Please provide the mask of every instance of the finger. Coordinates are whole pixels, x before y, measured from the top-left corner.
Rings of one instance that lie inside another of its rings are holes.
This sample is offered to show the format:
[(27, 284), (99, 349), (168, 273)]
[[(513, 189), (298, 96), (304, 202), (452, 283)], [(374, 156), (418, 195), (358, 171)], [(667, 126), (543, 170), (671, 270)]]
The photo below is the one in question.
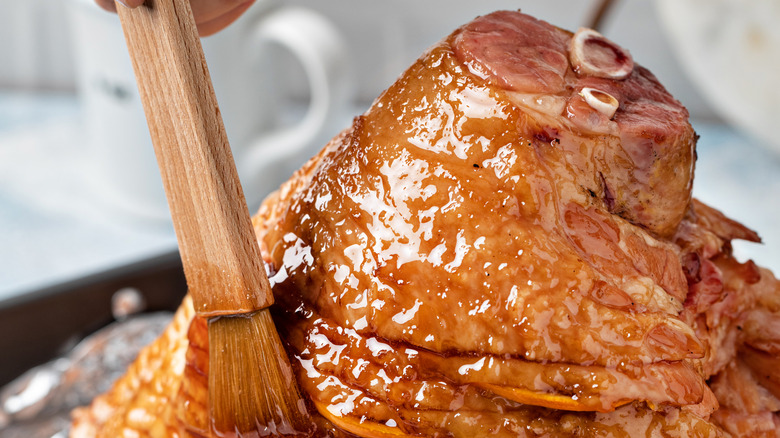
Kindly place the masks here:
[[(95, 0), (98, 5), (102, 8), (110, 12), (116, 12), (116, 4), (114, 0)], [(143, 4), (144, 0), (116, 0), (120, 3), (125, 6), (130, 8), (134, 8), (139, 6)]]
[(211, 20), (203, 22), (199, 22), (197, 25), (200, 36), (209, 36), (223, 29), (240, 17), (254, 2), (254, 0), (246, 1), (228, 12)]
[(125, 6), (131, 8), (135, 8), (141, 6), (144, 2), (144, 0), (117, 0)]
[(96, 0), (96, 2), (101, 8), (110, 12), (116, 12), (116, 9), (115, 4), (113, 0)]
[(221, 19), (227, 14), (232, 13), (238, 8), (243, 8), (246, 10), (247, 5), (252, 3), (254, 0), (191, 0), (190, 2), (195, 19), (198, 24), (210, 22)]

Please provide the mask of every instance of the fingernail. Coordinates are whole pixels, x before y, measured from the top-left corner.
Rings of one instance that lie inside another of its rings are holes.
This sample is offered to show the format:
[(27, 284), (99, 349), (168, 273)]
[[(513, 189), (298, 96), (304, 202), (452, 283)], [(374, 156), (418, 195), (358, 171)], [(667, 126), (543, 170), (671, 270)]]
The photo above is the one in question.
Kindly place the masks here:
[(143, 4), (143, 0), (115, 0), (124, 6), (128, 8), (135, 8)]

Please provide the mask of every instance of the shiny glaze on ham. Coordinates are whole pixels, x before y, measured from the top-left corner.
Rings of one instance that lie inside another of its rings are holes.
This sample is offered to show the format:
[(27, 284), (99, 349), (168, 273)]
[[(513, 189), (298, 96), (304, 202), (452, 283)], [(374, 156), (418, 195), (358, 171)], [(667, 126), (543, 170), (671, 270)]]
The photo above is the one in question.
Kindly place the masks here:
[[(726, 436), (727, 432), (746, 436), (770, 429), (777, 420), (779, 380), (765, 371), (778, 366), (779, 282), (750, 262), (740, 264), (730, 256), (730, 239), (758, 240), (756, 234), (700, 202), (690, 202), (696, 137), (683, 109), (641, 65), (621, 80), (584, 75), (572, 69), (567, 51), (572, 34), (518, 12), (499, 12), (475, 19), (429, 50), (340, 135), (265, 201), (254, 221), (278, 305), (276, 319), (294, 362), (301, 387), (309, 397), (320, 435), (383, 437), (432, 436)], [(172, 354), (186, 358), (176, 395), (166, 412), (174, 409), (181, 433), (199, 437), (206, 429), (208, 348), (203, 321), (194, 319), (187, 338)], [(109, 437), (134, 407), (130, 402), (109, 415), (96, 409), (81, 411), (79, 419)], [(607, 93), (620, 103), (610, 118), (586, 103), (580, 91), (586, 87)], [(740, 362), (738, 352), (754, 359), (750, 363)], [(728, 391), (735, 384), (744, 385), (736, 395)]]
[(545, 129), (510, 102), (504, 94), (465, 72), (446, 44), (432, 50), (387, 91), (322, 160), (307, 186), (292, 198), (283, 222), (264, 237), (276, 270), (271, 280), (283, 296), (300, 294), (305, 304), (338, 323), (445, 354), (450, 351), (519, 356), (529, 360), (558, 361), (615, 366), (622, 362), (678, 360), (702, 353), (693, 333), (676, 318), (685, 295), (685, 278), (673, 249), (644, 230), (604, 210), (604, 203), (579, 183), (579, 172), (562, 159), (559, 142), (536, 138)]

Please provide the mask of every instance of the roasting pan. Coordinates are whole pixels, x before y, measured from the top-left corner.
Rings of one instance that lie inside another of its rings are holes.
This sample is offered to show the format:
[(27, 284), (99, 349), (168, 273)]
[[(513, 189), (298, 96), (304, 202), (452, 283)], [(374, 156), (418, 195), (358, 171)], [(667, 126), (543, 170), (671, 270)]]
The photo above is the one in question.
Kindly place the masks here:
[(115, 292), (124, 288), (134, 288), (144, 297), (146, 304), (145, 311), (176, 310), (186, 292), (186, 283), (178, 251), (173, 251), (145, 260), (131, 263), (58, 285), (37, 290), (0, 302), (0, 388), (32, 367), (45, 362), (65, 352), (82, 338), (113, 321), (111, 299)]

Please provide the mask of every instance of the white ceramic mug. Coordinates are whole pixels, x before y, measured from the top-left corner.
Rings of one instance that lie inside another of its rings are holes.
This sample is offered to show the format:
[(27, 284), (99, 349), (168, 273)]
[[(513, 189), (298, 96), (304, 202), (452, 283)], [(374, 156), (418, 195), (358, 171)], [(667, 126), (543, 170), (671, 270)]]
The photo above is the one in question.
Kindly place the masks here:
[(680, 63), (692, 81), (722, 118), (776, 152), (780, 154), (780, 139), (775, 130), (780, 113), (780, 89), (777, 85), (777, 80), (780, 75), (780, 28), (777, 24), (780, 19), (780, 3), (774, 0), (661, 0), (656, 3), (660, 17)]
[[(338, 31), (322, 16), (301, 7), (279, 7), (270, 0), (260, 0), (242, 17), (222, 32), (202, 40), (215, 91), (250, 209), (254, 209), (264, 195), (278, 187), (297, 166), (323, 146), (322, 141), (339, 129), (331, 124), (350, 100), (350, 74), (346, 46)], [(96, 6), (93, 0), (71, 0), (71, 20), (77, 68), (77, 86), (83, 106), (88, 152), (95, 165), (89, 181), (101, 199), (107, 201), (126, 218), (168, 222), (169, 213), (129, 57), (118, 18)], [(290, 102), (284, 91), (296, 86), (309, 87), (309, 104)], [(291, 60), (300, 67), (303, 85), (289, 84)], [(283, 115), (303, 113), (297, 122), (285, 121)]]

